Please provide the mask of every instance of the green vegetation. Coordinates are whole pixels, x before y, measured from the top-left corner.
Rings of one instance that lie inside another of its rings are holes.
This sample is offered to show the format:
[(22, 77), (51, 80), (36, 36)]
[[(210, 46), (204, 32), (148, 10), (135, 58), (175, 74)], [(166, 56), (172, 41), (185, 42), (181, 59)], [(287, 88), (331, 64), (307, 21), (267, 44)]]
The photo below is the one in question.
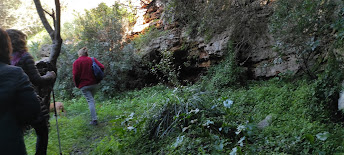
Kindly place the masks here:
[(144, 47), (144, 46), (149, 44), (152, 39), (162, 36), (166, 34), (168, 34), (169, 31), (165, 31), (157, 29), (155, 26), (150, 26), (149, 28), (145, 30), (142, 34), (140, 34), (135, 38), (132, 41), (136, 49), (140, 49)]
[[(0, 3), (0, 19), (1, 27), (6, 29), (11, 28), (19, 29), (20, 30), (24, 32), (29, 36), (35, 35), (37, 33), (43, 30), (44, 29), (43, 24), (41, 24), (40, 20), (38, 15), (33, 1), (17, 0), (2, 0)], [(44, 4), (43, 2), (43, 6), (45, 6)]]
[[(241, 82), (244, 77), (241, 70), (236, 65), (235, 56), (230, 47), (227, 57), (223, 62), (209, 70), (207, 75), (197, 84), (172, 88), (161, 85), (116, 94), (111, 98), (103, 99), (100, 94), (95, 98), (98, 102), (96, 106), (100, 125), (92, 126), (88, 124), (90, 115), (84, 98), (75, 99), (64, 101), (68, 116), (59, 118), (61, 141), (64, 154), (178, 154), (286, 154), (331, 154), (344, 152), (343, 141), (343, 124), (338, 121), (342, 119), (341, 114), (336, 112), (336, 95), (340, 89), (339, 85), (341, 74), (337, 69), (339, 63), (333, 57), (323, 73), (317, 75), (317, 79), (310, 79), (306, 77), (302, 77), (291, 79), (287, 76), (278, 77), (265, 81), (245, 81), (245, 88)], [(52, 117), (48, 154), (58, 154), (58, 145), (54, 119)], [(29, 153), (34, 153), (35, 134), (31, 130), (25, 137)], [(263, 126), (261, 121), (268, 118), (267, 122)]]
[(100, 3), (98, 7), (86, 11), (85, 15), (78, 15), (76, 20), (71, 23), (67, 23), (64, 25), (66, 28), (62, 35), (65, 36), (66, 43), (63, 45), (61, 54), (58, 61), (59, 75), (55, 87), (57, 93), (61, 96), (70, 99), (81, 93), (74, 87), (72, 79), (72, 64), (77, 58), (77, 51), (83, 47), (89, 48), (89, 57), (96, 57), (105, 67), (105, 77), (101, 84), (102, 97), (111, 97), (118, 91), (143, 87), (144, 83), (142, 80), (141, 76), (145, 76), (147, 73), (140, 68), (139, 60), (139, 56), (135, 54), (133, 46), (121, 42), (123, 33), (122, 26), (126, 20), (130, 24), (133, 17), (132, 13), (128, 13), (127, 10), (121, 7), (117, 4), (112, 6), (108, 6), (104, 3)]
[(161, 53), (162, 56), (159, 62), (154, 62), (156, 61), (151, 62), (147, 62), (149, 63), (148, 65), (151, 69), (150, 68), (151, 73), (155, 75), (157, 79), (163, 83), (167, 83), (167, 84), (175, 86), (179, 86), (180, 84), (178, 79), (179, 73), (178, 69), (176, 69), (176, 67), (173, 62), (174, 58), (173, 55), (174, 53), (170, 51), (165, 51)]
[(172, 23), (176, 22), (181, 25), (187, 27), (189, 36), (194, 37), (200, 35), (205, 37), (207, 42), (212, 37), (214, 33), (219, 33), (223, 31), (228, 25), (232, 25), (233, 20), (227, 20), (228, 16), (222, 16), (228, 14), (234, 15), (233, 14), (236, 10), (230, 7), (232, 6), (231, 1), (216, 0), (208, 1), (200, 1), (194, 0), (182, 1), (176, 0), (168, 1), (164, 0), (166, 4), (165, 12), (166, 11), (165, 17), (167, 22)]
[[(123, 21), (132, 22), (133, 15), (126, 12), (117, 5), (109, 7), (103, 4), (94, 9), (86, 11), (86, 15), (80, 15), (74, 22), (65, 24), (66, 30), (63, 35), (69, 43), (64, 44), (58, 64), (58, 79), (55, 86), (56, 94), (65, 105), (67, 117), (58, 117), (63, 154), (208, 154), (327, 154), (344, 153), (344, 134), (342, 113), (337, 111), (338, 94), (341, 89), (340, 84), (343, 79), (342, 62), (337, 55), (340, 54), (344, 31), (343, 20), (335, 20), (344, 13), (340, 5), (328, 0), (285, 0), (277, 1), (275, 11), (271, 17), (271, 31), (277, 40), (277, 50), (295, 48), (304, 70), (310, 76), (294, 76), (285, 73), (271, 79), (258, 81), (248, 80), (245, 68), (238, 66), (239, 40), (245, 40), (247, 36), (235, 36), (228, 44), (228, 48), (225, 58), (217, 65), (211, 67), (198, 83), (182, 87), (178, 80), (178, 68), (173, 63), (173, 53), (169, 51), (160, 52), (155, 62), (142, 62), (140, 53), (136, 53), (137, 48), (141, 48), (148, 44), (152, 39), (168, 33), (152, 27), (129, 44), (121, 43)], [(229, 1), (206, 1), (204, 5), (198, 5), (193, 0), (183, 3), (179, 1), (172, 1), (166, 6), (167, 12), (176, 12), (177, 16), (166, 15), (170, 22), (180, 22), (187, 25), (188, 33), (198, 35), (203, 33), (208, 41), (214, 32), (221, 32), (228, 22), (219, 22), (224, 18), (208, 18), (223, 12), (228, 13), (237, 11)], [(96, 97), (96, 107), (100, 123), (97, 127), (88, 125), (90, 115), (86, 101), (72, 83), (71, 67), (73, 62), (77, 57), (76, 51), (85, 46), (90, 48), (90, 55), (100, 60), (107, 67), (106, 76)], [(58, 154), (58, 144), (54, 117), (52, 120), (48, 150), (48, 154)], [(35, 132), (31, 130), (24, 136), (29, 154), (35, 154)], [(162, 84), (146, 87), (147, 82), (144, 77), (151, 73), (157, 76), (156, 81), (175, 87), (168, 87)], [(29, 49), (36, 50), (40, 45), (36, 40)], [(239, 21), (237, 29), (248, 20)], [(260, 121), (269, 118), (264, 127)], [(244, 12), (240, 12), (234, 19)], [(311, 64), (315, 64), (311, 69)], [(201, 10), (204, 14), (200, 15)]]
[[(227, 154), (236, 151), (251, 154), (260, 153), (264, 154), (275, 153), (298, 154), (332, 154), (344, 151), (342, 143), (344, 131), (342, 127), (342, 123), (334, 122), (330, 119), (326, 106), (322, 106), (316, 96), (320, 81), (302, 80), (287, 82), (277, 78), (267, 81), (249, 82), (247, 88), (226, 88), (218, 90), (202, 90), (200, 85), (196, 85), (171, 89), (161, 85), (145, 88), (141, 90), (125, 92), (117, 95), (113, 98), (99, 101), (96, 106), (101, 124), (95, 127), (88, 124), (89, 118), (89, 113), (86, 102), (83, 98), (64, 101), (67, 112), (67, 117), (59, 117), (59, 123), (62, 147), (64, 154), (80, 153), (85, 154), (158, 154), (162, 153), (171, 154)], [(57, 154), (58, 148), (55, 125), (55, 121), (52, 117), (48, 154)], [(35, 137), (32, 130), (25, 138), (29, 154), (34, 152)], [(257, 128), (257, 124), (269, 114), (272, 118), (269, 125), (263, 129)]]
[(287, 51), (291, 49), (297, 54), (299, 62), (302, 66), (303, 71), (313, 78), (315, 78), (317, 73), (321, 70), (321, 64), (327, 61), (327, 57), (333, 53), (335, 48), (342, 49), (342, 45), (341, 43), (343, 39), (340, 33), (336, 33), (337, 31), (341, 32), (343, 28), (342, 23), (342, 12), (343, 4), (341, 1), (327, 0), (286, 0), (282, 1), (277, 1), (275, 12), (271, 18), (270, 28), (272, 33), (277, 40), (276, 47), (283, 51)]
[(237, 53), (234, 51), (233, 46), (231, 41), (229, 41), (228, 44), (229, 49), (228, 50), (224, 60), (218, 65), (209, 69), (207, 74), (203, 79), (204, 82), (206, 82), (205, 86), (209, 89), (213, 90), (231, 87), (238, 87), (245, 86), (247, 78), (247, 75), (245, 75), (246, 71), (247, 70), (243, 67), (238, 66), (237, 57)]

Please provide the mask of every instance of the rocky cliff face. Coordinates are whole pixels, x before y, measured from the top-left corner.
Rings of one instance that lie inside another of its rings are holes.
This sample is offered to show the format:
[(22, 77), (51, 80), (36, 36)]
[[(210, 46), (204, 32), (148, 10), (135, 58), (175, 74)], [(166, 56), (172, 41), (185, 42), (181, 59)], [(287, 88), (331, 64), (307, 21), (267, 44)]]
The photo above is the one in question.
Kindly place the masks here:
[[(209, 67), (219, 62), (228, 51), (229, 42), (232, 42), (237, 56), (238, 65), (247, 68), (247, 73), (251, 79), (266, 78), (277, 76), (281, 73), (285, 73), (289, 71), (296, 73), (300, 68), (295, 53), (291, 50), (282, 54), (274, 50), (276, 42), (273, 37), (269, 32), (269, 18), (273, 12), (273, 2), (266, 0), (253, 0), (240, 2), (232, 1), (230, 14), (224, 11), (223, 13), (216, 16), (215, 22), (228, 22), (229, 24), (214, 31), (211, 35), (197, 34), (190, 32), (186, 24), (182, 24), (177, 20), (170, 22), (165, 21), (167, 16), (171, 17), (171, 11), (166, 11), (166, 2), (165, 4), (157, 0), (154, 0), (144, 5), (144, 9), (146, 9), (145, 20), (145, 24), (149, 23), (156, 26), (158, 29), (166, 31), (163, 35), (152, 39), (145, 47), (136, 50), (145, 54), (145, 58), (150, 61), (159, 61), (161, 57), (161, 53), (168, 51), (173, 52), (173, 60), (174, 66), (180, 71), (179, 80), (191, 80), (198, 76)], [(205, 5), (204, 0), (195, 0), (200, 5)]]

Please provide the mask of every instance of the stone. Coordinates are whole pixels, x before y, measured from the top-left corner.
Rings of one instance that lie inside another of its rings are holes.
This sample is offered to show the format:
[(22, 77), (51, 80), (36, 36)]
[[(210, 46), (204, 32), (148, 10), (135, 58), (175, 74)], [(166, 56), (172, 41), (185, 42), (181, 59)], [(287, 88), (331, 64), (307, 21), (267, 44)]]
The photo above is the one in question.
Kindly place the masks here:
[[(343, 110), (344, 108), (344, 91), (342, 91), (344, 90), (340, 91), (339, 95), (338, 104), (338, 110)], [(344, 80), (342, 83), (342, 88), (344, 85)]]
[(51, 49), (51, 45), (49, 44), (46, 44), (42, 45), (42, 46), (39, 52), (40, 53), (40, 57), (49, 57), (50, 55)]
[(272, 119), (272, 115), (268, 115), (267, 117), (266, 115), (266, 118), (258, 123), (257, 126), (259, 129), (263, 129), (270, 125)]
[[(220, 62), (229, 51), (228, 43), (231, 41), (242, 48), (236, 48), (239, 66), (245, 68), (248, 75), (251, 79), (270, 78), (280, 76), (280, 73), (297, 73), (301, 70), (301, 66), (295, 53), (296, 49), (291, 48), (284, 51), (276, 51), (274, 47), (278, 45), (278, 41), (272, 36), (268, 26), (269, 17), (273, 14), (272, 7), (266, 6), (268, 2), (266, 0), (253, 2), (249, 1), (242, 1), (242, 5), (256, 6), (260, 9), (250, 9), (254, 12), (249, 16), (241, 18), (242, 21), (236, 22), (235, 13), (233, 16), (219, 17), (233, 22), (211, 34), (197, 33), (190, 31), (190, 27), (183, 25), (182, 22), (175, 20), (167, 21), (167, 16), (174, 20), (172, 12), (163, 12), (164, 6), (159, 1), (151, 0), (147, 3), (147, 7), (143, 7), (138, 14), (143, 15), (149, 15), (149, 20), (145, 22), (143, 18), (136, 23), (146, 26), (145, 23), (150, 22), (150, 25), (159, 25), (159, 27), (169, 33), (161, 33), (161, 37), (151, 38), (150, 42), (145, 46), (137, 50), (150, 60), (154, 59), (159, 60), (160, 54), (166, 51), (179, 52), (184, 55), (178, 57), (179, 61), (173, 61), (175, 66), (184, 67), (180, 74), (187, 75), (191, 77), (202, 75), (198, 72), (195, 72), (196, 75), (190, 75), (190, 70), (200, 70), (204, 71), (208, 68)], [(203, 0), (196, 1), (200, 6), (205, 4)], [(142, 29), (134, 29), (135, 34), (138, 35)], [(236, 9), (249, 9), (249, 7), (242, 7)], [(180, 61), (187, 61), (184, 66)], [(156, 19), (155, 22), (151, 22), (152, 19)], [(148, 5), (148, 3), (157, 3), (153, 4)]]
[(223, 56), (225, 51), (228, 50), (228, 42), (230, 38), (229, 36), (231, 35), (231, 31), (227, 30), (219, 34), (214, 35), (214, 36), (207, 45), (206, 45), (204, 49), (209, 55), (213, 55), (217, 57), (221, 57)]
[(297, 59), (295, 55), (289, 55), (289, 56), (282, 58), (277, 58), (279, 57), (274, 58), (270, 61), (265, 60), (258, 63), (256, 67), (254, 69), (253, 67), (254, 76), (255, 78), (262, 77), (269, 77), (278, 76), (279, 73), (283, 73), (290, 72), (296, 73), (301, 67), (299, 63), (298, 64)]

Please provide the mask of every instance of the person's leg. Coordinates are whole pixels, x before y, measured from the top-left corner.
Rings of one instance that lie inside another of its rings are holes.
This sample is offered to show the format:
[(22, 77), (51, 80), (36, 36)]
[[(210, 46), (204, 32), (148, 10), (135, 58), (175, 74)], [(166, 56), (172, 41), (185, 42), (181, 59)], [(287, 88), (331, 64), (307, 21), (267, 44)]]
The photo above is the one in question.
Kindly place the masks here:
[(92, 121), (98, 120), (97, 119), (97, 117), (95, 107), (95, 101), (93, 96), (93, 92), (94, 92), (97, 86), (98, 85), (93, 85), (89, 86), (85, 86), (81, 88), (81, 90), (87, 101), (89, 105), (89, 108), (91, 113), (91, 117)]
[(35, 126), (34, 127), (34, 128), (36, 132), (37, 137), (36, 146), (36, 155), (46, 155), (47, 153), (48, 137), (49, 130), (48, 125), (46, 121), (42, 121), (42, 122)]
[(45, 105), (43, 109), (41, 109), (43, 113), (43, 111), (46, 110), (46, 115), (48, 116), (44, 119), (39, 121), (38, 123), (32, 124), (32, 126), (35, 130), (37, 136), (36, 145), (36, 151), (35, 155), (46, 155), (47, 153), (48, 140), (49, 130), (49, 114), (48, 110), (49, 110), (46, 105), (47, 103), (49, 106), (50, 100), (50, 95), (46, 95), (42, 98), (38, 96), (41, 101), (41, 104)]

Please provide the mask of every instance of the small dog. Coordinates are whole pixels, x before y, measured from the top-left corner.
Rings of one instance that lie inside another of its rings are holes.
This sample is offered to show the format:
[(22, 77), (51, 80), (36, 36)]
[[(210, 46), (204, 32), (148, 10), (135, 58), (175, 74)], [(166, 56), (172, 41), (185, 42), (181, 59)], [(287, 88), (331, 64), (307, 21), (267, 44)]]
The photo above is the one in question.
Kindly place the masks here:
[[(65, 112), (64, 106), (62, 102), (55, 102), (55, 103), (57, 114), (61, 116), (61, 112), (63, 112), (64, 117), (66, 114), (66, 110)], [(50, 112), (54, 112), (54, 103), (51, 103), (50, 106), (49, 110)]]

